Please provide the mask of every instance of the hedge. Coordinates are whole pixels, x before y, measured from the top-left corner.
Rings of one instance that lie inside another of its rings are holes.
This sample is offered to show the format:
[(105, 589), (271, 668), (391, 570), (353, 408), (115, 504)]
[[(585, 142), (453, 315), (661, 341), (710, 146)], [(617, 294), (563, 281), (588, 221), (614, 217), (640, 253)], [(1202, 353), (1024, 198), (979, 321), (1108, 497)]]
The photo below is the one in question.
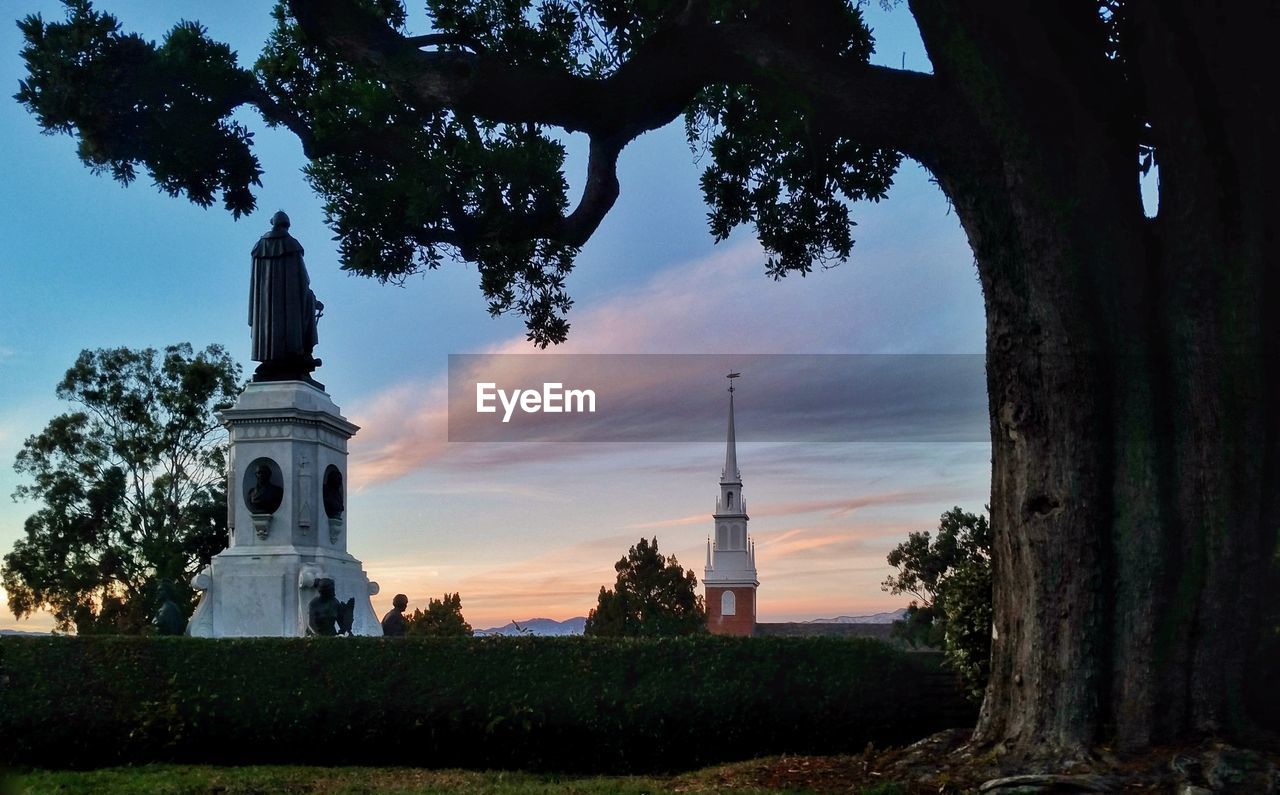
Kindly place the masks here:
[(974, 708), (966, 703), (953, 676), (938, 670), (936, 656), (906, 654), (877, 641), (822, 638), (690, 638), (647, 640), (556, 638), (397, 639), (353, 638), (211, 640), (186, 638), (12, 637), (0, 641), (0, 765), (64, 768), (165, 761), (191, 763), (388, 764), (593, 772), (668, 771), (768, 754), (856, 752), (866, 746), (906, 743), (943, 728), (973, 723)]

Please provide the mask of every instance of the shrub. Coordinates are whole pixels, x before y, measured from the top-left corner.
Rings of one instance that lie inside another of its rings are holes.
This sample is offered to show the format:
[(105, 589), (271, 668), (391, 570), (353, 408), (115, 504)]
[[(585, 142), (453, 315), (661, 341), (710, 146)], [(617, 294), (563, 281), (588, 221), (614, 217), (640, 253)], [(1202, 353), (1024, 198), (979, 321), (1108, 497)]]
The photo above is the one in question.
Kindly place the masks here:
[(674, 770), (766, 754), (855, 752), (867, 743), (901, 743), (972, 719), (952, 675), (939, 673), (936, 659), (903, 653), (875, 641), (820, 638), (723, 638), (704, 636), (662, 639), (506, 638), (340, 638), (210, 640), (186, 638), (67, 637), (0, 638), (0, 766), (80, 767), (159, 761), (216, 763), (393, 764), (600, 772)]

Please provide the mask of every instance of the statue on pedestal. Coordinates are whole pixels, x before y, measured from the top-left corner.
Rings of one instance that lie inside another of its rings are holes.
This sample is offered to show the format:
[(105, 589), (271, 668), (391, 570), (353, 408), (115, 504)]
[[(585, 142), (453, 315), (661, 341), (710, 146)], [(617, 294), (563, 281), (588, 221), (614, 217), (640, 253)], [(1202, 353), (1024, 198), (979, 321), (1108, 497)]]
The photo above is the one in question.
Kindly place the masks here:
[(350, 635), (354, 617), (355, 599), (351, 598), (344, 603), (336, 598), (334, 581), (329, 578), (321, 578), (315, 581), (320, 594), (312, 599), (308, 607), (308, 635), (321, 636)]
[(264, 235), (254, 247), (248, 320), (252, 336), (252, 359), (260, 363), (254, 374), (253, 381), (301, 380), (315, 383), (309, 374), (322, 363), (311, 354), (318, 341), (317, 322), (323, 311), (323, 305), (310, 289), (309, 279), (303, 260), (303, 247), (288, 232), (290, 222), (286, 213), (278, 212), (272, 217), (272, 230)]

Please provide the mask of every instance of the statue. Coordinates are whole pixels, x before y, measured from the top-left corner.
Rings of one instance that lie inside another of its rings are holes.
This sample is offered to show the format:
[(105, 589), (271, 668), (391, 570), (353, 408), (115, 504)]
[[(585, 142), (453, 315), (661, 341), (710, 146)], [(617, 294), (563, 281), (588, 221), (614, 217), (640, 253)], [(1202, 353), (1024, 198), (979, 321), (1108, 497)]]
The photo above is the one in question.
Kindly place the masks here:
[(337, 618), (338, 634), (351, 636), (354, 619), (355, 603), (355, 598), (353, 597), (344, 602), (338, 602), (338, 614)]
[(184, 616), (181, 609), (174, 600), (172, 584), (166, 580), (159, 584), (159, 597), (161, 601), (161, 605), (153, 621), (156, 626), (158, 635), (176, 636), (184, 634), (187, 624), (187, 620)]
[(334, 581), (329, 578), (321, 578), (315, 581), (320, 594), (311, 600), (308, 609), (308, 635), (323, 636), (350, 635), (354, 617), (355, 599), (351, 598), (344, 603), (336, 599)]
[(335, 467), (331, 466), (326, 471), (322, 486), (322, 495), (323, 505), (327, 516), (334, 519), (341, 519), (345, 509), (341, 472)]
[(407, 608), (408, 602), (407, 596), (403, 594), (397, 594), (393, 600), (393, 609), (387, 612), (382, 619), (381, 624), (384, 636), (389, 637), (401, 637), (407, 633), (408, 623), (403, 614)]
[(246, 494), (247, 504), (253, 514), (267, 514), (274, 513), (280, 506), (283, 496), (283, 489), (271, 482), (272, 476), (272, 471), (269, 465), (263, 463), (258, 465), (255, 474), (255, 485), (250, 488)]
[(259, 240), (252, 252), (252, 269), (248, 321), (252, 331), (252, 359), (260, 363), (254, 374), (253, 381), (303, 380), (315, 383), (309, 374), (322, 363), (311, 354), (318, 341), (317, 322), (323, 313), (323, 305), (310, 289), (309, 279), (303, 260), (303, 248), (288, 232), (290, 222), (286, 213), (278, 212), (272, 217), (272, 229)]

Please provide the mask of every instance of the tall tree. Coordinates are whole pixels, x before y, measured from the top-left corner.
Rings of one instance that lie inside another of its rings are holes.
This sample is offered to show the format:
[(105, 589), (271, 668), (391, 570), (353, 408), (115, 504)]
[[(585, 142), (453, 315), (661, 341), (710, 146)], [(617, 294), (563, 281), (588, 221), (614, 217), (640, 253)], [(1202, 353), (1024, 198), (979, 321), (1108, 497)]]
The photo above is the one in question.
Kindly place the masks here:
[[(219, 194), (232, 213), (251, 211), (259, 165), (231, 111), (244, 104), (298, 134), (349, 270), (392, 281), (453, 255), (476, 262), (491, 311), (521, 310), (540, 345), (566, 335), (564, 273), (619, 195), (616, 159), (627, 142), (684, 114), (692, 137), (706, 142), (712, 159), (702, 181), (717, 239), (742, 222), (755, 225), (775, 277), (847, 257), (851, 247), (848, 200), (883, 197), (901, 154), (928, 167), (955, 207), (975, 256), (986, 307), (995, 579), (992, 675), (975, 740), (1018, 756), (1076, 759), (1102, 743), (1131, 749), (1207, 735), (1249, 736), (1243, 685), (1266, 601), (1277, 598), (1276, 548), (1280, 508), (1280, 281), (1276, 268), (1280, 111), (1269, 74), (1275, 12), (1267, 3), (1205, 7), (1191, 0), (1051, 0), (1035, 3), (909, 0), (934, 71), (930, 74), (867, 65), (873, 41), (855, 6), (841, 0), (512, 0), (428, 0), (434, 31), (413, 36), (398, 0), (288, 0), (279, 4), (264, 54), (250, 72), (195, 25), (180, 25), (158, 46), (128, 35), (84, 0), (69, 0), (67, 23), (23, 20), (29, 74), (18, 94), (44, 128), (78, 134), (85, 163), (128, 181), (142, 165), (164, 189), (207, 205)], [(587, 134), (591, 146), (583, 192), (571, 210), (553, 126)], [(1159, 213), (1145, 216), (1138, 177), (1159, 167)]]
[(617, 576), (613, 589), (601, 587), (596, 608), (589, 612), (584, 629), (584, 635), (604, 637), (647, 637), (693, 634), (705, 630), (706, 618), (702, 597), (697, 594), (697, 580), (693, 572), (684, 570), (673, 555), (669, 557), (660, 554), (656, 537), (651, 541), (642, 537), (615, 566)]
[(57, 396), (77, 407), (52, 419), (43, 431), (26, 439), (14, 467), (30, 481), (15, 490), (14, 499), (36, 501), (40, 506), (25, 522), (25, 533), (4, 558), (0, 573), (12, 612), (20, 618), (40, 609), (50, 610), (62, 631), (124, 633), (142, 633), (159, 607), (161, 583), (170, 582), (172, 595), (188, 616), (195, 603), (189, 583), (196, 570), (227, 544), (226, 441), (214, 411), (230, 405), (237, 394), (241, 368), (216, 344), (196, 354), (184, 343), (158, 351), (121, 348), (83, 351), (56, 388)]
[(887, 562), (898, 571), (882, 583), (882, 589), (895, 595), (908, 594), (914, 597), (903, 620), (895, 623), (894, 630), (913, 644), (928, 644), (942, 649), (946, 663), (961, 675), (972, 696), (979, 697), (988, 683), (992, 622), (991, 533), (987, 517), (955, 507), (941, 515), (936, 537), (927, 532), (913, 532), (887, 555)]
[(441, 599), (429, 598), (426, 610), (416, 609), (408, 618), (407, 636), (446, 637), (469, 637), (474, 634), (471, 626), (463, 617), (459, 592), (451, 594), (445, 593)]

